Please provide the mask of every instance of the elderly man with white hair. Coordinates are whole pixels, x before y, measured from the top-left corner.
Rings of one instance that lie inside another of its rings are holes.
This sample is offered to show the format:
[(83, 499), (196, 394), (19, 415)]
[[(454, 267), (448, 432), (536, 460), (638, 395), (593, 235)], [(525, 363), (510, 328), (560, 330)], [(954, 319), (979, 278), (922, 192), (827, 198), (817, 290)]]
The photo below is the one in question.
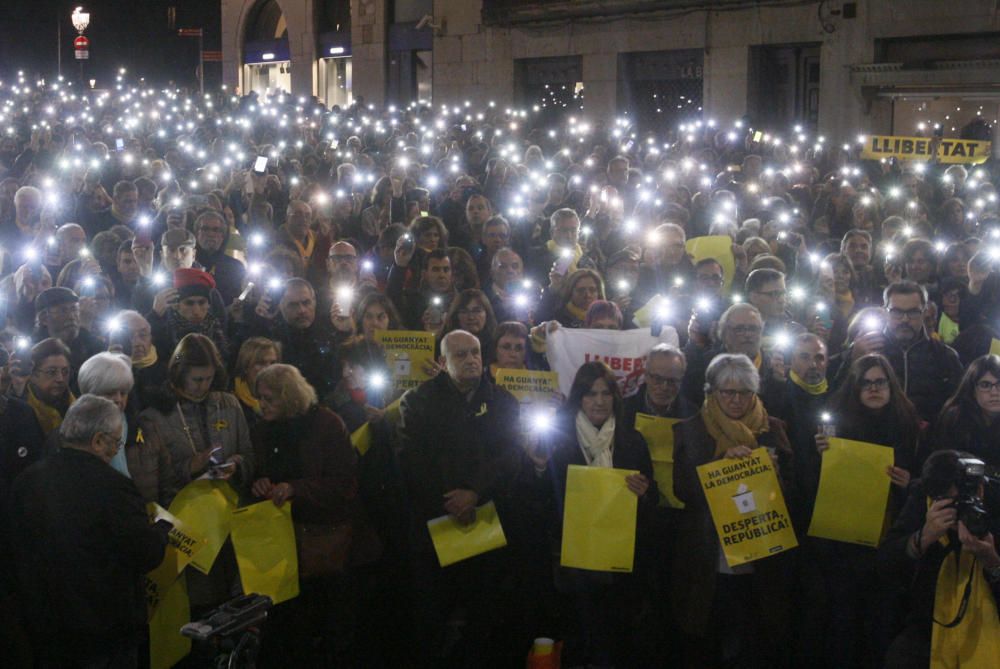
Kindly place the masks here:
[(169, 522), (149, 523), (143, 499), (132, 482), (109, 465), (119, 449), (124, 427), (122, 413), (112, 400), (85, 394), (69, 409), (60, 427), (62, 446), (55, 454), (29, 467), (14, 484), (10, 507), (19, 600), (39, 666), (137, 666), (138, 650), (147, 618), (142, 576), (157, 567), (164, 558)]
[(5, 247), (15, 252), (19, 252), (26, 245), (32, 243), (37, 233), (43, 204), (43, 198), (40, 190), (32, 186), (21, 186), (14, 195), (15, 214), (14, 219), (5, 225), (0, 226), (0, 245)]
[(459, 606), (467, 610), (467, 639), (476, 639), (476, 647), (487, 658), (500, 649), (517, 647), (517, 643), (500, 638), (502, 626), (495, 623), (504, 617), (497, 585), (512, 569), (508, 552), (486, 554), (466, 563), (459, 569), (440, 567), (426, 527), (427, 520), (446, 515), (463, 525), (475, 521), (477, 507), (493, 501), (502, 520), (509, 545), (518, 544), (516, 506), (524, 497), (515, 490), (524, 475), (533, 478), (532, 469), (520, 445), (518, 402), (510, 393), (494, 384), (484, 372), (479, 339), (464, 330), (454, 330), (442, 339), (441, 348), (445, 372), (403, 395), (401, 405), (401, 468), (408, 487), (411, 528), (410, 557), (415, 588), (414, 643), (427, 645), (414, 654), (435, 666), (433, 658), (441, 659), (443, 631), (450, 614)]

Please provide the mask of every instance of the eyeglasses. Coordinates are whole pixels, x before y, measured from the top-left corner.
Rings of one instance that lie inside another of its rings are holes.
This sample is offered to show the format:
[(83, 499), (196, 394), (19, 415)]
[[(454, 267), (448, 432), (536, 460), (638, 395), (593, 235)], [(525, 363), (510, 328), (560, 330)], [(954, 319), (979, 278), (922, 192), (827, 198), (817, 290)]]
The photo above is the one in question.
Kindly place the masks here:
[(705, 275), (699, 274), (696, 278), (698, 282), (709, 284), (718, 285), (722, 284), (724, 280), (723, 276), (714, 274), (710, 275)]
[(882, 378), (872, 379), (862, 379), (860, 383), (860, 388), (863, 390), (881, 390), (885, 389), (889, 386), (889, 382), (887, 378), (883, 377)]
[(922, 318), (925, 309), (915, 309), (904, 310), (896, 308), (889, 308), (888, 311), (890, 318), (897, 320), (901, 320), (905, 319), (910, 320), (916, 320)]
[(991, 382), (984, 380), (980, 380), (976, 385), (977, 389), (984, 392), (989, 392), (993, 390), (1000, 390), (1000, 381), (996, 382)]
[(744, 390), (722, 389), (718, 389), (717, 392), (726, 400), (731, 401), (735, 399), (747, 399), (752, 395), (754, 391), (746, 389)]
[(466, 316), (479, 316), (485, 314), (485, 309), (482, 307), (475, 307), (471, 308), (465, 309), (460, 309), (458, 312), (459, 315)]
[(771, 299), (777, 299), (785, 297), (787, 295), (787, 291), (782, 289), (775, 289), (777, 290), (765, 291), (752, 291), (756, 294), (765, 296)]
[(358, 259), (356, 255), (342, 254), (334, 254), (328, 256), (329, 260), (336, 262), (356, 262)]
[(647, 373), (645, 377), (648, 384), (660, 386), (667, 385), (674, 387), (678, 387), (682, 383), (682, 378), (674, 377), (665, 377), (660, 375)]
[(199, 228), (199, 232), (209, 234), (216, 234), (220, 235), (225, 233), (225, 228), (220, 227), (208, 226), (203, 226)]
[(69, 367), (65, 367), (61, 368), (46, 368), (39, 370), (40, 375), (50, 379), (54, 379), (58, 377), (69, 378), (71, 371)]

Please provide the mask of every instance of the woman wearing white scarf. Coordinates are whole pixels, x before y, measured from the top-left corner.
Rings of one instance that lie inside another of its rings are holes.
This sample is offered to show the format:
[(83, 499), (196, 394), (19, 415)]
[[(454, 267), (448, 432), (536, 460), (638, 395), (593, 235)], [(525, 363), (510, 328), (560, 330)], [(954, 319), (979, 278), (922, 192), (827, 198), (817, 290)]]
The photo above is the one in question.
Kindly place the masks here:
[[(602, 362), (590, 362), (581, 366), (576, 375), (567, 401), (551, 434), (551, 449), (537, 448), (531, 455), (540, 474), (551, 476), (553, 516), (561, 522), (568, 469), (569, 465), (625, 469), (640, 472), (626, 477), (627, 488), (639, 498), (635, 568), (631, 574), (597, 572), (560, 568), (556, 581), (557, 588), (574, 599), (573, 613), (580, 618), (572, 628), (580, 630), (580, 635), (567, 638), (563, 656), (566, 664), (609, 666), (635, 666), (627, 641), (630, 637), (626, 626), (629, 616), (622, 613), (636, 606), (643, 596), (640, 584), (645, 582), (643, 574), (653, 563), (648, 544), (650, 525), (660, 495), (653, 477), (651, 460), (645, 440), (623, 419), (624, 403), (613, 372)], [(556, 539), (562, 529), (556, 528)]]

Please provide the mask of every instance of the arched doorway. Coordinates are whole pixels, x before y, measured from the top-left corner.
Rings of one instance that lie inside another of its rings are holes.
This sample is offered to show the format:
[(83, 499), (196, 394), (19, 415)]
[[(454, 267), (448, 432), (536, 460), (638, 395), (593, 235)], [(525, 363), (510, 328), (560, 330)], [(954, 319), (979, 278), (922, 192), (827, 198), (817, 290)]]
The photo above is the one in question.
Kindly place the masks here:
[(318, 66), (316, 88), (318, 97), (328, 106), (339, 105), (346, 108), (353, 102), (352, 87), (353, 73), (351, 43), (351, 19), (350, 0), (316, 0), (316, 20)]
[(250, 10), (244, 27), (243, 68), (244, 93), (255, 91), (262, 96), (279, 90), (291, 92), (291, 62), (286, 19), (277, 0), (261, 0)]

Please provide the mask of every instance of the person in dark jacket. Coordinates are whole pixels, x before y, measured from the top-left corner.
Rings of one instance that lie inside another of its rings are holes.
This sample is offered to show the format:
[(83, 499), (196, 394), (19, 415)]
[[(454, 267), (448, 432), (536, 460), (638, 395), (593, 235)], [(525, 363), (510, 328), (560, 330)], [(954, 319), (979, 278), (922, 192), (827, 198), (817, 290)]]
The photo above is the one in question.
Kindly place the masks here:
[[(962, 376), (962, 366), (957, 354), (952, 348), (928, 336), (924, 323), (924, 314), (928, 302), (926, 290), (918, 284), (908, 281), (899, 281), (888, 286), (883, 294), (888, 317), (881, 337), (857, 338), (849, 350), (849, 359), (856, 360), (866, 353), (879, 352), (889, 360), (907, 397), (912, 401), (924, 422), (933, 423), (945, 402), (955, 391)], [(849, 365), (843, 365), (833, 386), (838, 387), (849, 372)]]
[(945, 405), (938, 420), (932, 445), (936, 449), (952, 448), (970, 453), (992, 467), (1000, 469), (1000, 355), (984, 355), (973, 361), (967, 369), (957, 390)]
[(27, 468), (42, 458), (45, 437), (30, 405), (23, 401), (7, 395), (5, 391), (10, 381), (9, 374), (6, 369), (0, 368), (0, 425), (0, 478), (6, 490), (10, 490), (11, 486), (18, 475)]
[(198, 216), (194, 224), (194, 231), (197, 243), (196, 260), (214, 278), (217, 289), (225, 305), (230, 305), (242, 291), (246, 269), (242, 262), (229, 256), (225, 253), (229, 234), (228, 225), (222, 213), (214, 210), (207, 210)]
[[(1000, 535), (1000, 517), (994, 512), (988, 515), (985, 536), (975, 536), (959, 518), (955, 503), (958, 481), (966, 477), (961, 459), (972, 455), (954, 450), (934, 452), (925, 462), (920, 481), (912, 487), (906, 504), (897, 521), (879, 547), (879, 570), (881, 578), (907, 591), (909, 606), (902, 630), (889, 647), (884, 666), (890, 669), (913, 669), (930, 666), (988, 667), (996, 663), (997, 608), (1000, 597), (1000, 557), (995, 539)], [(960, 604), (966, 587), (974, 595), (963, 608)], [(936, 603), (939, 597), (950, 603), (940, 611)], [(982, 647), (988, 654), (975, 656)]]
[[(511, 394), (495, 385), (484, 373), (479, 340), (470, 333), (457, 329), (443, 339), (441, 347), (447, 370), (405, 394), (401, 400), (400, 465), (408, 494), (411, 534), (410, 553), (415, 603), (413, 633), (420, 661), (441, 667), (447, 618), (458, 607), (464, 607), (468, 618), (462, 641), (453, 652), (467, 658), (493, 658), (514, 652), (504, 633), (510, 600), (500, 596), (501, 582), (511, 577), (509, 554), (518, 540), (515, 488), (529, 467), (518, 435), (519, 404)], [(473, 521), (478, 506), (494, 501), (510, 546), (443, 568), (438, 564), (426, 525), (427, 521), (447, 514), (463, 525)]]
[[(255, 390), (260, 403), (260, 418), (252, 433), (257, 470), (251, 490), (255, 498), (271, 500), (278, 507), (292, 500), (292, 519), (297, 525), (347, 527), (351, 557), (361, 556), (366, 550), (370, 556), (372, 547), (363, 545), (361, 505), (358, 493), (357, 458), (343, 421), (328, 408), (319, 406), (316, 393), (297, 368), (276, 362), (256, 374)], [(300, 597), (281, 605), (271, 613), (265, 631), (264, 657), (304, 666), (318, 662), (310, 655), (314, 637), (337, 637), (331, 647), (348, 653), (352, 628), (351, 617), (358, 603), (349, 601), (347, 582), (324, 576), (302, 578)]]
[(62, 287), (54, 287), (46, 290), (39, 294), (35, 301), (36, 317), (38, 326), (33, 336), (33, 341), (38, 342), (50, 337), (58, 338), (70, 349), (70, 365), (72, 372), (70, 383), (71, 387), (76, 388), (76, 374), (83, 362), (94, 354), (105, 349), (104, 343), (89, 331), (81, 327), (79, 299), (78, 295), (68, 288)]
[(566, 405), (560, 410), (552, 437), (551, 458), (546, 467), (553, 484), (554, 515), (560, 534), (569, 465), (638, 470), (624, 479), (628, 489), (640, 499), (636, 533), (636, 569), (632, 574), (610, 575), (560, 568), (556, 587), (571, 596), (580, 636), (567, 640), (566, 662), (604, 666), (635, 666), (635, 641), (631, 623), (643, 606), (644, 583), (651, 565), (647, 557), (653, 513), (660, 498), (646, 441), (625, 419), (624, 402), (613, 372), (603, 362), (590, 362), (580, 366), (574, 379)]
[(64, 444), (57, 453), (27, 469), (15, 483), (11, 499), (17, 587), (34, 650), (42, 666), (97, 666), (136, 667), (140, 641), (147, 618), (142, 577), (163, 561), (169, 522), (150, 525), (143, 501), (132, 482), (108, 465), (122, 441), (122, 412), (109, 400), (86, 394), (72, 406), (59, 430)]
[(674, 426), (674, 494), (686, 505), (681, 515), (673, 577), (674, 593), (672, 600), (676, 622), (686, 636), (686, 659), (690, 666), (788, 666), (791, 630), (789, 616), (790, 558), (787, 552), (733, 568), (726, 563), (703, 489), (696, 470), (698, 466), (719, 460), (746, 458), (755, 447), (767, 447), (776, 465), (786, 500), (794, 499), (793, 454), (780, 421), (768, 415), (756, 393), (760, 386), (757, 370), (744, 354), (721, 354), (711, 361), (706, 372), (706, 401), (699, 414)]

